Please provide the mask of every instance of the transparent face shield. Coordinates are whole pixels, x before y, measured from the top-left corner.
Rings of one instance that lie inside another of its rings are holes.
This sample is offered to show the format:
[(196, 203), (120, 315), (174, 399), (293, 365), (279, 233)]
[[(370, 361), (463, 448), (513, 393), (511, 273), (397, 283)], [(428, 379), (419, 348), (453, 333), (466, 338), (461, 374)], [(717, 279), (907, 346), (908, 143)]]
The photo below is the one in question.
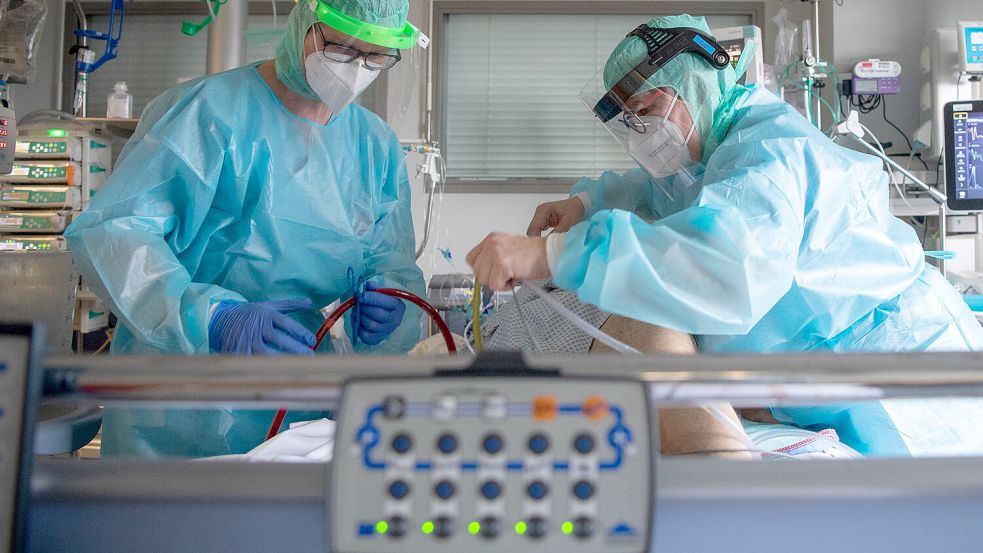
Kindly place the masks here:
[(694, 119), (703, 115), (698, 105), (691, 107), (678, 92), (669, 87), (656, 88), (635, 94), (623, 103), (619, 98), (603, 100), (608, 91), (603, 84), (603, 75), (599, 74), (581, 91), (581, 100), (592, 109), (604, 102), (604, 115), (597, 115), (597, 120), (639, 165), (655, 178), (670, 176), (690, 167), (700, 161), (702, 154), (701, 139)]
[(319, 18), (319, 24), (315, 25), (308, 39), (313, 40), (320, 64), (339, 76), (343, 81), (352, 83), (357, 96), (377, 79), (380, 83), (365, 92), (371, 98), (362, 98), (361, 103), (387, 117), (391, 125), (400, 122), (407, 112), (424, 59), (423, 50), (429, 46), (430, 39), (409, 22), (400, 28), (385, 27), (358, 20), (336, 10), (324, 2), (319, 1), (310, 3)]
[(697, 98), (689, 101), (680, 94), (674, 86), (653, 86), (649, 83), (675, 83), (682, 89), (694, 90), (678, 80), (687, 76), (660, 76), (660, 72), (680, 53), (689, 52), (696, 53), (706, 59), (712, 67), (719, 69), (727, 66), (730, 57), (710, 36), (693, 29), (655, 29), (642, 25), (628, 35), (640, 37), (648, 48), (649, 56), (610, 87), (606, 84), (603, 70), (597, 73), (581, 91), (580, 98), (605, 128), (640, 166), (656, 179), (680, 173), (701, 161), (704, 138), (699, 135), (697, 122), (711, 118), (712, 114), (704, 113), (706, 103)]

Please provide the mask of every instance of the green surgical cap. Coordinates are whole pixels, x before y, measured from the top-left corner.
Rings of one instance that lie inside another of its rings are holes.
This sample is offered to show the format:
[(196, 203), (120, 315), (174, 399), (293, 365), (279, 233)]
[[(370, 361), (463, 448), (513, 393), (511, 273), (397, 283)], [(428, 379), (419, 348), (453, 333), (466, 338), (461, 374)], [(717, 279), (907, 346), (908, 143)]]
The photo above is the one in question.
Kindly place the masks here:
[[(319, 20), (312, 6), (314, 2), (307, 0), (300, 0), (291, 11), (284, 33), (277, 47), (275, 56), (277, 76), (280, 81), (292, 91), (303, 96), (313, 98), (318, 98), (304, 78), (304, 62), (302, 58), (305, 38), (308, 30)], [(364, 22), (385, 27), (402, 28), (406, 23), (409, 7), (408, 0), (326, 0), (326, 4), (346, 15)]]
[[(656, 88), (670, 87), (681, 95), (693, 117), (700, 140), (706, 146), (709, 138), (721, 139), (716, 135), (726, 130), (719, 128), (721, 122), (714, 119), (718, 109), (735, 87), (736, 75), (730, 64), (723, 70), (714, 69), (704, 58), (692, 53), (684, 53), (677, 56), (648, 79), (638, 91), (642, 92)], [(648, 52), (643, 40), (631, 35), (622, 40), (607, 59), (603, 74), (605, 85), (609, 89), (636, 66), (648, 58)], [(704, 17), (696, 17), (684, 14), (679, 16), (657, 17), (649, 21), (647, 25), (654, 28), (692, 28), (712, 35)], [(705, 147), (704, 159), (710, 154)]]

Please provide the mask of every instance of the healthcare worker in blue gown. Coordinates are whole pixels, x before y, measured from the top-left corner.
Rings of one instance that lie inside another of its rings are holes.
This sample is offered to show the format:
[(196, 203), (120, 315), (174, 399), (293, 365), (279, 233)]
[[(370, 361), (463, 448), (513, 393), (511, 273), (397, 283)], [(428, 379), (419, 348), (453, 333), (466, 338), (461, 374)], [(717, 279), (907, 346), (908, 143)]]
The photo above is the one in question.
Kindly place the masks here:
[[(498, 291), (524, 279), (552, 277), (559, 286), (576, 292), (580, 300), (615, 314), (695, 335), (701, 352), (755, 352), (962, 351), (983, 349), (983, 330), (952, 286), (926, 260), (916, 232), (889, 212), (889, 184), (880, 160), (836, 145), (789, 105), (761, 87), (734, 84), (747, 59), (740, 60), (737, 69), (714, 61), (715, 44), (703, 17), (659, 17), (631, 32), (614, 50), (602, 71), (581, 91), (581, 99), (641, 167), (621, 175), (608, 172), (576, 182), (568, 199), (539, 205), (525, 237), (493, 232), (469, 253), (468, 260), (480, 281)], [(906, 453), (881, 406), (875, 404), (772, 410), (776, 418), (803, 426), (834, 426), (843, 440), (867, 453)], [(551, 226), (555, 230), (544, 239), (540, 233)]]
[[(407, 20), (408, 0), (324, 0), (299, 2), (292, 11), (274, 59), (190, 81), (166, 91), (147, 106), (110, 179), (65, 234), (86, 281), (120, 319), (111, 351), (130, 354), (311, 354), (313, 334), (323, 320), (317, 309), (358, 290), (361, 299), (355, 329), (345, 322), (359, 352), (405, 353), (419, 338), (418, 311), (406, 312), (402, 301), (373, 291), (387, 285), (423, 295), (423, 275), (415, 263), (409, 187), (404, 156), (394, 132), (377, 116), (352, 102), (373, 80), (401, 60), (400, 52), (426, 42)], [(104, 414), (103, 451), (108, 455), (166, 455), (199, 456), (245, 452), (262, 441), (274, 415), (271, 411), (111, 409)], [(294, 421), (311, 414), (291, 413)]]

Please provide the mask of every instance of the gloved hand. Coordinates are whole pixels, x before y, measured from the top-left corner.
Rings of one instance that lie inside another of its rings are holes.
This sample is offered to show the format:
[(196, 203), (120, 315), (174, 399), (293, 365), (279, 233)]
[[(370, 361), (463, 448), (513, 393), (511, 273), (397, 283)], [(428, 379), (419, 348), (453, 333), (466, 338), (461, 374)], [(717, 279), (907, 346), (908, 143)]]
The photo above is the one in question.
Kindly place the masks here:
[(385, 286), (369, 281), (365, 285), (365, 291), (361, 296), (358, 312), (357, 328), (355, 328), (355, 334), (366, 344), (372, 346), (379, 344), (395, 330), (401, 323), (405, 309), (405, 305), (401, 299), (385, 295), (374, 291)]
[(582, 220), (585, 214), (585, 205), (578, 197), (572, 197), (564, 200), (543, 203), (538, 206), (527, 229), (527, 236), (541, 236), (542, 231), (552, 228), (559, 233), (565, 232)]
[(209, 344), (212, 349), (221, 353), (250, 354), (290, 354), (313, 355), (311, 348), (315, 342), (315, 336), (302, 325), (286, 315), (310, 308), (312, 303), (310, 299), (292, 299), (288, 300), (248, 303), (220, 302), (214, 311), (208, 325)]

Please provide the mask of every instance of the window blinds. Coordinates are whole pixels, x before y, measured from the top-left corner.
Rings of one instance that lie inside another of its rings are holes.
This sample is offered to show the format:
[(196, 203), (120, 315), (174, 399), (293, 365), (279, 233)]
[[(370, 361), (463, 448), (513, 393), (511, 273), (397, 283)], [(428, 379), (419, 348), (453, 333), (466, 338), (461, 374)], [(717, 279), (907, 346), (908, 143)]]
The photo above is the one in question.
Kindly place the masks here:
[[(630, 30), (646, 20), (642, 15), (523, 15), (451, 14), (447, 20), (444, 93), (444, 145), (449, 178), (472, 180), (499, 180), (569, 178), (599, 174), (605, 170), (623, 171), (637, 166), (601, 126), (595, 123), (590, 110), (579, 100), (579, 92), (596, 72), (600, 71), (611, 51)], [(750, 16), (708, 17), (712, 26), (750, 25)]]

